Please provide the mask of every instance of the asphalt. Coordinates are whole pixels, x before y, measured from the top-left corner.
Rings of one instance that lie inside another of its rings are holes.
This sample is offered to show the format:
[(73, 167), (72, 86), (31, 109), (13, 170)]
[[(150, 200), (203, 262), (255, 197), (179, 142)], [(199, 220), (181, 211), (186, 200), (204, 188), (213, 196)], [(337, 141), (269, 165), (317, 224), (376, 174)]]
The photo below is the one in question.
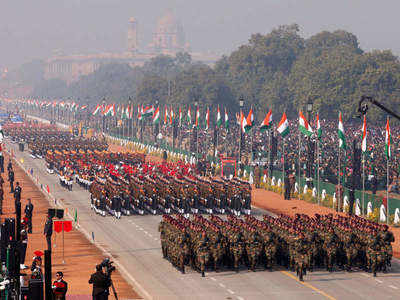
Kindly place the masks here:
[[(398, 260), (394, 260), (391, 270), (385, 274), (379, 274), (375, 279), (371, 274), (360, 271), (349, 272), (337, 271), (330, 273), (320, 269), (305, 276), (305, 282), (298, 282), (295, 273), (277, 269), (272, 272), (261, 270), (254, 272), (243, 269), (238, 273), (228, 270), (217, 273), (213, 272), (206, 272), (205, 279), (190, 268), (186, 268), (186, 274), (181, 274), (167, 261), (162, 259), (158, 229), (159, 216), (123, 216), (119, 221), (110, 216), (102, 217), (90, 209), (89, 198), (89, 193), (75, 184), (72, 191), (67, 191), (59, 185), (58, 177), (47, 173), (44, 160), (35, 159), (31, 158), (28, 152), (19, 152), (16, 144), (11, 144), (6, 140), (6, 147), (13, 152), (16, 159), (28, 173), (33, 170), (32, 176), (37, 183), (42, 186), (45, 193), (48, 185), (50, 193), (49, 198), (53, 204), (67, 209), (69, 216), (73, 216), (77, 209), (79, 227), (89, 240), (94, 243), (107, 255), (111, 255), (117, 267), (126, 278), (144, 298), (155, 299), (275, 299), (283, 300), (308, 299), (400, 299), (400, 264)], [(267, 212), (255, 208), (254, 213), (259, 216)]]

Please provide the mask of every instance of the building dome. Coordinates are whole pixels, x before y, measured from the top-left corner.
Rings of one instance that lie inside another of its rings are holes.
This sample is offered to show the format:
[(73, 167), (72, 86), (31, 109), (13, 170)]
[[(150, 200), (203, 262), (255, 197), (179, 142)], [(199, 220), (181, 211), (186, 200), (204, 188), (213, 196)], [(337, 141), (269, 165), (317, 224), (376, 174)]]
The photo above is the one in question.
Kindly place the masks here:
[(171, 11), (167, 11), (163, 16), (158, 19), (157, 24), (156, 32), (161, 33), (175, 33), (178, 31), (179, 23)]

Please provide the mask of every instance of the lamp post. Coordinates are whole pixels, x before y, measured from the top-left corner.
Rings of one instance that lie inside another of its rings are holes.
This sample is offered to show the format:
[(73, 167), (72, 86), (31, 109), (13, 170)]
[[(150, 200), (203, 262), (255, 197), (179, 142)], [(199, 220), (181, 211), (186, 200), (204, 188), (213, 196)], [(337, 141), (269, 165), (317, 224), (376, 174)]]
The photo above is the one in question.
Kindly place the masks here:
[(242, 149), (242, 145), (243, 135), (241, 125), (241, 120), (242, 112), (244, 105), (244, 100), (242, 95), (239, 99), (240, 112), (239, 129), (239, 167), (241, 166), (241, 162), (242, 154), (241, 156)]
[[(200, 124), (197, 124), (197, 126), (194, 127), (195, 131), (195, 135), (196, 151), (196, 156), (197, 158), (198, 150), (198, 126)], [(198, 102), (196, 99), (195, 104), (195, 123), (197, 119)]]
[[(311, 179), (312, 177), (312, 166), (314, 159), (313, 154), (313, 148), (314, 144), (311, 139), (310, 137), (307, 138), (308, 144), (308, 150), (307, 169), (307, 181), (309, 181), (309, 188), (312, 181)], [(309, 99), (306, 105), (307, 114), (308, 122), (311, 123), (311, 120), (313, 108), (313, 102)]]
[[(154, 142), (157, 143), (157, 137), (159, 133), (159, 120), (158, 122), (154, 124), (153, 122), (154, 130)], [(157, 99), (155, 103), (155, 109), (154, 107), (155, 111), (158, 107), (158, 103), (159, 103)]]

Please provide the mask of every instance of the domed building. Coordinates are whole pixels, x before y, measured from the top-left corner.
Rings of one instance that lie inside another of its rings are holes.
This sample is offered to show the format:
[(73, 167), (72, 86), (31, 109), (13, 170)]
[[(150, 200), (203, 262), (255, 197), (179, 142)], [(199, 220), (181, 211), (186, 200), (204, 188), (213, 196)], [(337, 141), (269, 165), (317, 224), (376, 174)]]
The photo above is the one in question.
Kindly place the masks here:
[(175, 53), (182, 51), (188, 51), (189, 45), (185, 41), (185, 37), (182, 25), (180, 23), (175, 17), (171, 11), (167, 11), (163, 16), (158, 19), (156, 30), (153, 34), (152, 44), (150, 43), (149, 47), (152, 52), (168, 54)]

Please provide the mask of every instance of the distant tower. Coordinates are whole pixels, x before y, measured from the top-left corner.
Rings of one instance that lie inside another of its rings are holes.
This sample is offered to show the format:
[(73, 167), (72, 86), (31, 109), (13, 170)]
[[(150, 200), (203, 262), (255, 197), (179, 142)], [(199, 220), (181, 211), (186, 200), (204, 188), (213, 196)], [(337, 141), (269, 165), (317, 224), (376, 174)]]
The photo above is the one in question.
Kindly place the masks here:
[(135, 18), (131, 17), (129, 20), (129, 26), (127, 38), (128, 46), (128, 51), (132, 53), (137, 53), (138, 51), (138, 43), (137, 24), (137, 20), (136, 22)]

